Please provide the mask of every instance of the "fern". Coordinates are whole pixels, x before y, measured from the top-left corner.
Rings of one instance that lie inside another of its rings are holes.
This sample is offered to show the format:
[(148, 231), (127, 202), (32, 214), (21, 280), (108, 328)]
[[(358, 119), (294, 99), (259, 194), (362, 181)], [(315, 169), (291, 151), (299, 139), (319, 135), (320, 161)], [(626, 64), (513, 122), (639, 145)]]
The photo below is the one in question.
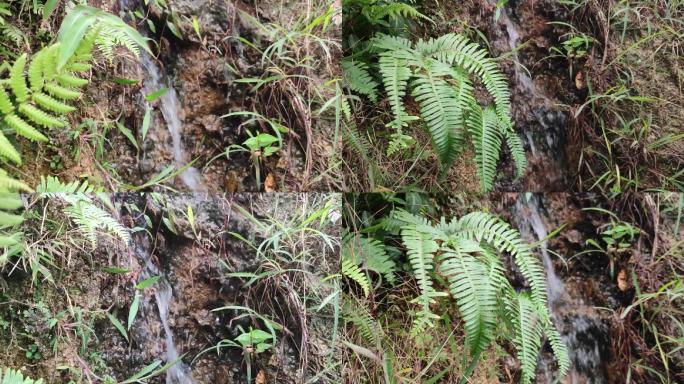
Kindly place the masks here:
[(28, 377), (24, 377), (20, 371), (11, 369), (10, 368), (6, 368), (3, 373), (0, 368), (0, 384), (43, 384), (43, 379), (34, 380)]
[(343, 9), (351, 14), (358, 14), (363, 15), (370, 25), (376, 25), (389, 26), (389, 23), (397, 21), (401, 19), (419, 19), (431, 21), (431, 19), (420, 12), (412, 6), (398, 0), (344, 0)]
[[(413, 301), (420, 306), (414, 321), (413, 336), (440, 318), (429, 309), (435, 298), (445, 295), (435, 285), (437, 273), (445, 278), (448, 284), (448, 291), (454, 299), (464, 322), (467, 344), (473, 360), (464, 374), (469, 375), (475, 367), (481, 354), (493, 341), (500, 323), (512, 325), (512, 336), (523, 370), (522, 383), (530, 383), (534, 376), (543, 336), (547, 336), (559, 365), (559, 378), (565, 374), (569, 366), (567, 350), (551, 321), (546, 298), (546, 282), (541, 264), (521, 238), (518, 232), (503, 221), (489, 214), (478, 212), (469, 213), (459, 219), (432, 225), (425, 218), (408, 213), (402, 210), (394, 210), (386, 223), (388, 230), (400, 225), (403, 244), (420, 290), (419, 294)], [(530, 286), (529, 292), (516, 292), (508, 281), (499, 255), (506, 252), (513, 256), (516, 265)]]
[(343, 258), (341, 262), (341, 271), (343, 275), (356, 282), (362, 289), (367, 298), (370, 294), (370, 283), (367, 277), (361, 270), (357, 264), (352, 261), (348, 259)]
[(11, 255), (19, 253), (23, 248), (22, 240), (23, 236), (20, 226), (24, 220), (23, 215), (15, 213), (23, 207), (23, 201), (18, 193), (19, 191), (32, 192), (32, 189), (22, 182), (9, 177), (5, 171), (0, 168), (0, 245), (4, 250), (0, 257), (0, 267), (2, 267)]
[(367, 96), (373, 103), (377, 102), (377, 92), (378, 84), (371, 76), (369, 72), (368, 65), (362, 62), (356, 61), (349, 58), (342, 59), (342, 66), (347, 83), (350, 89), (360, 94)]
[[(109, 213), (96, 205), (91, 195), (97, 195), (98, 191), (86, 182), (80, 182), (63, 183), (50, 175), (46, 178), (41, 176), (41, 181), (36, 190), (41, 198), (54, 198), (61, 199), (69, 205), (64, 211), (69, 218), (77, 225), (79, 232), (91, 245), (93, 250), (97, 245), (97, 236), (103, 234), (108, 234), (119, 239), (127, 245), (130, 241), (130, 232)], [(105, 195), (99, 195), (102, 199)]]
[[(475, 147), (477, 170), (482, 190), (488, 191), (492, 189), (500, 156), (502, 141), (507, 143), (519, 177), (523, 175), (526, 167), (525, 155), (521, 141), (514, 132), (510, 114), (510, 94), (506, 79), (494, 60), (488, 57), (487, 52), (464, 36), (456, 34), (447, 34), (437, 38), (412, 42), (402, 37), (377, 34), (370, 42), (370, 51), (377, 54), (378, 69), (394, 118), (386, 125), (395, 131), (388, 147), (388, 153), (392, 154), (410, 146), (409, 136), (403, 133), (403, 128), (418, 117), (407, 115), (404, 98), (409, 88), (412, 98), (420, 105), (420, 118), (429, 132), (434, 149), (444, 170), (448, 169), (460, 155), (463, 150), (465, 137), (469, 137)], [(480, 80), (493, 99), (493, 105), (481, 107), (474, 96), (471, 77)], [(364, 76), (370, 77), (370, 73), (364, 72)], [(355, 66), (366, 68), (362, 63)]]
[(391, 284), (395, 284), (395, 278), (394, 274), (397, 268), (395, 264), (390, 258), (386, 251), (384, 244), (377, 239), (366, 237), (356, 234), (348, 233), (343, 236), (341, 254), (343, 260), (348, 260), (357, 265), (360, 265), (362, 269), (369, 270), (381, 275)]
[(477, 173), (480, 180), (480, 185), (482, 190), (487, 190), (489, 185), (493, 185), (496, 167), (500, 156), (501, 137), (501, 133), (498, 126), (499, 122), (497, 118), (496, 113), (490, 106), (483, 111), (479, 106), (475, 106), (469, 116), (469, 129), (472, 137), (475, 150), (475, 160), (477, 167)]
[(537, 307), (535, 303), (526, 292), (512, 294), (514, 295), (508, 302), (508, 315), (513, 325), (513, 342), (516, 348), (518, 357), (521, 363), (522, 371), (521, 383), (531, 383), (535, 377), (537, 356), (541, 348), (542, 334), (542, 319), (540, 315), (541, 309)]

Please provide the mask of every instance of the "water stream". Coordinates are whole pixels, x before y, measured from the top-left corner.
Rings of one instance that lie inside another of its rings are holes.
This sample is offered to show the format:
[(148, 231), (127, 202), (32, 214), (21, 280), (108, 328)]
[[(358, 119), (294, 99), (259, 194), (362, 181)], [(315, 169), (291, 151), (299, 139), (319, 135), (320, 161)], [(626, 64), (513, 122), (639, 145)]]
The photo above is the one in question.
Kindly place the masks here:
[[(161, 358), (160, 354), (165, 353), (165, 363), (178, 361), (166, 370), (166, 384), (196, 384), (189, 366), (179, 359), (180, 355), (174, 341), (174, 335), (169, 323), (169, 310), (174, 299), (173, 292), (173, 287), (169, 280), (167, 275), (158, 265), (150, 252), (151, 246), (145, 232), (134, 236), (131, 247), (139, 263), (145, 267), (140, 277), (140, 281), (155, 276), (160, 276), (159, 280), (144, 291), (154, 290), (154, 305), (149, 295), (143, 294), (139, 314), (141, 323), (145, 325), (139, 330), (142, 338), (141, 345), (148, 346), (150, 353), (157, 359)], [(161, 330), (156, 323), (156, 315), (158, 314)]]
[[(536, 194), (520, 194), (514, 208), (514, 219), (523, 238), (530, 243), (539, 242), (537, 249), (541, 257), (546, 273), (548, 287), (549, 307), (553, 322), (559, 330), (569, 352), (571, 365), (567, 383), (576, 384), (601, 384), (606, 382), (605, 372), (607, 340), (607, 330), (595, 313), (592, 303), (585, 302), (584, 293), (566, 289), (566, 284), (556, 273), (546, 239), (549, 233), (549, 226), (542, 195)], [(552, 358), (548, 356), (542, 356), (538, 381), (544, 383), (555, 383)]]
[[(501, 52), (510, 51), (514, 64), (514, 78), (512, 95), (514, 108), (518, 110), (523, 116), (514, 116), (519, 130), (523, 133), (523, 142), (530, 150), (535, 173), (542, 176), (531, 181), (532, 185), (527, 190), (545, 191), (562, 189), (566, 182), (564, 155), (566, 120), (564, 112), (557, 109), (558, 102), (549, 97), (543, 90), (538, 89), (530, 73), (523, 66), (521, 57), (519, 53), (521, 38), (521, 29), (510, 15), (506, 6), (500, 9), (498, 17), (494, 17), (492, 21), (495, 33), (492, 42)], [(505, 31), (498, 27), (500, 22), (505, 26)]]
[[(149, 54), (141, 49), (139, 61), (144, 72), (144, 85), (141, 92), (143, 96), (164, 88), (168, 90), (159, 97), (159, 107), (171, 138), (171, 150), (175, 167), (180, 169), (189, 162), (182, 142), (183, 124), (180, 116), (183, 110), (177, 93), (167, 76), (163, 74), (160, 68)], [(207, 188), (203, 185), (201, 175), (198, 169), (190, 166), (183, 170), (179, 176), (184, 185), (192, 192), (204, 192)], [(122, 12), (142, 8), (142, 3), (138, 0), (119, 0), (119, 5)], [(146, 36), (146, 31), (140, 31), (141, 35)], [(164, 143), (156, 143), (157, 146)]]
[[(166, 124), (172, 140), (172, 153), (175, 165), (179, 168), (183, 167), (187, 162), (186, 154), (184, 150), (181, 138), (181, 133), (183, 130), (183, 125), (179, 116), (182, 112), (182, 108), (177, 93), (168, 80), (163, 79), (159, 68), (147, 52), (142, 51), (140, 57), (140, 61), (145, 72), (144, 86), (143, 89), (144, 94), (148, 94), (167, 87), (168, 91), (159, 97), (159, 107)], [(189, 190), (193, 192), (205, 191), (199, 171), (194, 167), (188, 167), (180, 173), (180, 179)]]

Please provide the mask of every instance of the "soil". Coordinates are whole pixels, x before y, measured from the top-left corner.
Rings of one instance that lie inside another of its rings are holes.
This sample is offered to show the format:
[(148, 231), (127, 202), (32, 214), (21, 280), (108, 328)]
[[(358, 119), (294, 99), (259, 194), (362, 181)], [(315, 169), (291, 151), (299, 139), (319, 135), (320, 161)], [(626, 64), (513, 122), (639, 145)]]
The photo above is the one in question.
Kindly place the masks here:
[[(247, 279), (228, 275), (262, 271), (270, 254), (258, 254), (246, 241), (258, 246), (266, 233), (246, 216), (237, 211), (235, 206), (240, 205), (258, 219), (284, 223), (295, 220), (302, 207), (336, 198), (329, 195), (232, 195), (228, 197), (185, 195), (118, 194), (112, 197), (123, 223), (130, 227), (146, 227), (146, 214), (153, 225), (147, 230), (134, 233), (130, 247), (103, 238), (92, 253), (72, 252), (67, 258), (55, 257), (56, 268), (50, 281), (31, 282), (31, 277), (20, 271), (0, 277), (0, 362), (5, 366), (22, 370), (33, 377), (43, 377), (47, 382), (90, 381), (100, 382), (107, 375), (123, 381), (156, 360), (166, 361), (165, 333), (157, 306), (159, 283), (141, 291), (133, 287), (146, 276), (145, 256), (149, 258), (172, 289), (168, 320), (176, 347), (197, 383), (241, 383), (246, 381), (247, 365), (241, 348), (225, 347), (218, 352), (211, 349), (223, 340), (234, 339), (250, 327), (267, 330), (262, 319), (238, 309), (217, 310), (226, 306), (246, 307), (282, 326), (275, 347), (252, 357), (252, 376), (263, 375), (268, 382), (295, 383), (324, 371), (320, 382), (334, 382), (335, 372), (324, 373), (325, 362), (331, 352), (332, 318), (326, 309), (312, 314), (292, 300), (295, 295), (307, 294), (310, 300), (332, 294), (332, 286), (320, 282), (322, 278), (336, 269), (335, 252), (314, 238), (308, 241), (305, 255), (315, 257), (301, 266), (280, 259), (283, 268), (302, 268), (308, 271), (304, 278), (295, 273), (286, 273), (246, 286)], [(126, 340), (105, 315), (109, 313), (125, 324), (135, 294), (141, 294), (140, 310)], [(25, 351), (32, 345), (38, 345), (42, 358), (26, 359)], [(110, 265), (129, 271), (118, 275), (102, 271)], [(183, 215), (189, 205), (194, 209), (193, 225)], [(335, 238), (339, 230), (321, 228)], [(150, 382), (165, 382), (163, 374)], [(56, 325), (49, 325), (52, 318), (58, 318)]]

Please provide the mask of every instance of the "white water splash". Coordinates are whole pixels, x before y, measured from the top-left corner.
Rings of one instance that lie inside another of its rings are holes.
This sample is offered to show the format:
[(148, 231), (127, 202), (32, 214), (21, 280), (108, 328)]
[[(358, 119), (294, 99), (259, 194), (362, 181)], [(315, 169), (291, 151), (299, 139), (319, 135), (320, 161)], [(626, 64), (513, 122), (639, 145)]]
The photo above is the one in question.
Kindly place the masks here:
[[(143, 91), (146, 95), (165, 87), (169, 90), (159, 98), (160, 104), (160, 110), (165, 121), (172, 139), (172, 152), (175, 165), (180, 168), (184, 166), (188, 160), (186, 157), (181, 138), (181, 134), (183, 126), (179, 116), (182, 110), (176, 90), (167, 81), (163, 81), (159, 68), (148, 54), (143, 51), (140, 56), (140, 60), (145, 72), (145, 78)], [(180, 179), (191, 192), (202, 192), (207, 190), (202, 182), (200, 173), (195, 167), (187, 167), (180, 175)]]
[(540, 214), (540, 208), (538, 204), (538, 199), (534, 196), (521, 195), (516, 204), (516, 210), (520, 233), (527, 241), (540, 241), (538, 248), (540, 250), (542, 261), (544, 265), (547, 279), (549, 303), (551, 307), (557, 304), (562, 296), (564, 285), (562, 281), (557, 275), (554, 269), (553, 263), (549, 255), (546, 238), (548, 237), (547, 225), (543, 220)]
[[(163, 329), (167, 363), (178, 361), (166, 370), (166, 384), (195, 384), (196, 382), (192, 375), (190, 368), (179, 359), (179, 354), (173, 338), (173, 334), (168, 321), (170, 304), (173, 300), (173, 293), (172, 288), (165, 276), (162, 276), (154, 286), (155, 292), (155, 299)], [(158, 268), (152, 263), (150, 255), (147, 256), (145, 277), (160, 275)]]

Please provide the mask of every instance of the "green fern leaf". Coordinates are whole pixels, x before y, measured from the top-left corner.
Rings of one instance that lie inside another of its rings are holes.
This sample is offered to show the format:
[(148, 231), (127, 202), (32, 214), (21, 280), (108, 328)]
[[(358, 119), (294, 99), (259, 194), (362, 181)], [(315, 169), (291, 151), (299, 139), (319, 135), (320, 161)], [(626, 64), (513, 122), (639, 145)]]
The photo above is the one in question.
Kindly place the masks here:
[(404, 103), (403, 99), (406, 93), (408, 81), (411, 75), (411, 72), (407, 65), (406, 61), (393, 55), (392, 52), (380, 53), (379, 62), (379, 70), (382, 77), (384, 87), (388, 95), (390, 105), (395, 119), (387, 125), (396, 129), (400, 129), (408, 124), (412, 120), (416, 118), (409, 117), (404, 107)]
[(554, 355), (558, 364), (558, 381), (561, 382), (563, 377), (566, 375), (570, 367), (570, 361), (566, 344), (563, 341), (557, 329), (553, 325), (551, 321), (547, 321), (547, 326), (543, 329), (546, 335), (552, 348)]
[(22, 223), (24, 219), (23, 217), (24, 216), (11, 214), (3, 211), (0, 211), (0, 228), (5, 228), (18, 225)]
[(57, 76), (57, 79), (60, 84), (65, 87), (82, 87), (88, 84), (90, 82), (86, 79), (85, 79), (66, 73), (64, 73)]
[(6, 171), (0, 169), (0, 192), (17, 191), (24, 191), (30, 193), (34, 192), (29, 186), (21, 181), (12, 178), (8, 176)]
[(24, 103), (19, 105), (19, 111), (25, 116), (35, 123), (49, 128), (58, 127), (64, 127), (64, 123), (56, 118), (46, 113), (30, 104)]
[(0, 384), (43, 384), (43, 379), (34, 380), (28, 377), (25, 378), (21, 372), (17, 370), (6, 368), (4, 374), (0, 368)]
[(489, 345), (493, 337), (493, 332), (496, 327), (496, 319), (497, 301), (496, 292), (489, 279), (489, 267), (468, 253), (480, 251), (479, 245), (473, 243), (468, 240), (457, 242), (443, 254), (443, 261), (441, 269), (449, 282), (449, 289), (456, 301), (464, 321), (468, 346), (475, 361), (479, 360), (479, 356)]
[(8, 159), (21, 166), (22, 162), (21, 157), (19, 153), (9, 141), (1, 131), (0, 134), (0, 155), (4, 158)]
[(368, 297), (370, 294), (370, 283), (365, 275), (358, 266), (358, 265), (351, 260), (347, 259), (342, 259), (341, 270), (342, 274), (347, 277), (356, 282), (363, 290), (364, 296)]
[(14, 107), (10, 100), (9, 96), (2, 85), (0, 85), (0, 112), (1, 112), (6, 115), (6, 114), (10, 114), (14, 112)]
[(34, 93), (32, 96), (32, 100), (39, 106), (45, 109), (56, 113), (63, 114), (69, 113), (75, 111), (76, 108), (51, 97), (49, 95), (42, 93)]
[(16, 60), (12, 67), (10, 71), (10, 75), (9, 82), (12, 89), (16, 98), (17, 102), (22, 103), (28, 99), (29, 92), (29, 88), (27, 87), (24, 75), (24, 69), (26, 65), (27, 59), (27, 54), (23, 54)]
[(4, 119), (8, 126), (15, 130), (18, 134), (27, 138), (31, 140), (38, 141), (48, 141), (47, 137), (46, 137), (36, 129), (18, 116), (13, 114), (8, 114), (10, 115), (6, 115)]
[(510, 319), (513, 325), (513, 342), (517, 351), (517, 355), (522, 367), (522, 373), (521, 384), (527, 384), (534, 381), (538, 354), (541, 348), (542, 334), (542, 319), (540, 318), (538, 309), (535, 304), (525, 292), (520, 293), (514, 293), (514, 297), (509, 300), (509, 311)]
[[(438, 246), (431, 233), (420, 230), (430, 228), (426, 219), (417, 218), (421, 222), (419, 226), (409, 225), (405, 225), (401, 231), (402, 241), (407, 250), (407, 255), (419, 287), (421, 294), (412, 301), (420, 304), (420, 309), (416, 316), (411, 332), (411, 336), (416, 336), (426, 328), (433, 326), (433, 321), (440, 318), (430, 310), (430, 305), (435, 302), (435, 298), (445, 296), (445, 293), (436, 291), (434, 288), (431, 274), (434, 269), (434, 253), (438, 250)], [(411, 219), (411, 215), (403, 211), (399, 211), (394, 214), (400, 220)]]
[(479, 47), (476, 43), (472, 43), (466, 36), (451, 33), (425, 42), (421, 41), (417, 43), (417, 49), (426, 56), (433, 57), (444, 63), (461, 67), (480, 78), (488, 91), (494, 97), (495, 107), (500, 120), (507, 127), (511, 127), (512, 123), (510, 119), (510, 94), (506, 78), (497, 66), (496, 62), (487, 56), (487, 52)]
[(65, 100), (71, 100), (78, 99), (81, 95), (81, 93), (61, 86), (55, 83), (49, 83), (44, 86), (45, 90), (51, 95), (60, 99)]
[(452, 88), (453, 87), (441, 77), (450, 75), (451, 68), (446, 67), (437, 62), (433, 61), (425, 66), (425, 73), (418, 74), (412, 82), (412, 94), (421, 107), (421, 115), (427, 126), (434, 146), (445, 169), (451, 166), (460, 153), (453, 150), (462, 148), (461, 139), (463, 135), (463, 116)]
[(522, 142), (518, 135), (514, 132), (508, 129), (505, 129), (503, 134), (507, 145), (510, 151), (516, 167), (516, 173), (518, 178), (522, 177), (525, 173), (527, 165), (527, 161), (523, 147)]
[(532, 253), (529, 246), (523, 241), (518, 232), (507, 223), (492, 215), (480, 212), (474, 212), (461, 217), (458, 222), (459, 230), (466, 235), (478, 241), (485, 241), (500, 252), (509, 252), (514, 258), (515, 262), (521, 273), (530, 285), (533, 300), (540, 307), (545, 308), (547, 301), (547, 291), (544, 270), (540, 261)]
[(358, 93), (367, 96), (373, 103), (377, 102), (377, 92), (378, 84), (371, 76), (369, 72), (368, 65), (365, 63), (348, 58), (344, 58), (342, 61), (342, 67), (344, 71), (345, 78), (350, 89)]
[(475, 106), (472, 110), (468, 118), (468, 126), (474, 144), (475, 154), (475, 161), (477, 165), (477, 173), (479, 177), (481, 189), (486, 192), (491, 191), (493, 185), (500, 154), (501, 142), (501, 138), (499, 126), (499, 121), (495, 111), (491, 107), (481, 110), (479, 106)]
[(23, 203), (21, 199), (17, 193), (0, 192), (0, 210), (15, 210), (23, 207)]

